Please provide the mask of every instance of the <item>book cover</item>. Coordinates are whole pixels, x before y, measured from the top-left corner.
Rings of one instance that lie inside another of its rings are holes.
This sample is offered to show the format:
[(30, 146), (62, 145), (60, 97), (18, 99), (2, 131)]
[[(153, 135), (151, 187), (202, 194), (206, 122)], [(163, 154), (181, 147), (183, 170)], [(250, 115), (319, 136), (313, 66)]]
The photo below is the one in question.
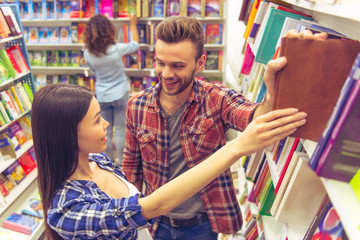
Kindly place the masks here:
[(128, 0), (118, 0), (118, 7), (117, 14), (118, 12), (118, 17), (129, 17), (129, 11), (128, 4)]
[(23, 214), (13, 213), (11, 215), (6, 218), (3, 222), (3, 227), (9, 229), (22, 233), (29, 235), (33, 232), (38, 225), (39, 223), (34, 217), (28, 216)]
[(39, 36), (38, 27), (29, 27), (29, 32), (28, 43), (39, 43)]
[(16, 157), (16, 152), (13, 146), (9, 137), (4, 134), (0, 134), (0, 151), (2, 156), (4, 160), (15, 159)]
[(101, 3), (100, 13), (105, 16), (109, 18), (113, 18), (113, 0), (102, 0)]
[(180, 11), (180, 0), (168, 0), (168, 9), (167, 16), (179, 15)]
[(303, 126), (299, 127), (295, 133), (290, 136), (308, 139), (314, 141), (319, 141), (321, 135), (325, 128), (327, 122), (340, 95), (340, 91), (348, 76), (358, 52), (360, 51), (360, 42), (351, 40), (347, 40), (329, 39), (325, 41), (320, 41), (283, 38), (281, 46), (280, 55), (287, 57), (287, 65), (281, 70), (277, 74), (275, 90), (274, 109), (279, 109), (291, 107), (295, 107), (307, 113), (307, 123)]
[(306, 156), (299, 156), (297, 163), (277, 211), (275, 215), (275, 219), (280, 222), (291, 224), (297, 224), (309, 226), (312, 221), (326, 194), (326, 191), (319, 177), (309, 168), (308, 164), (309, 158)]
[(360, 119), (360, 68), (358, 74), (358, 78), (351, 91), (348, 99), (335, 125), (324, 149), (319, 159), (318, 165), (315, 172), (320, 176), (347, 182), (349, 182), (360, 168), (360, 160), (359, 162), (360, 154), (359, 150), (360, 148), (360, 131), (357, 126), (358, 126)]
[(70, 27), (60, 27), (60, 33), (59, 42), (62, 43), (71, 43), (71, 34)]
[(40, 199), (32, 198), (27, 204), (24, 209), (22, 209), (21, 213), (24, 214), (40, 218), (43, 218), (44, 216), (43, 211), (43, 207), (41, 202)]
[(13, 134), (16, 138), (18, 142), (20, 145), (24, 144), (27, 140), (24, 132), (21, 127), (20, 123), (17, 121), (10, 125), (9, 129)]
[(17, 159), (19, 160), (17, 160), (25, 173), (27, 175), (34, 169), (36, 168), (36, 164), (31, 155), (27, 152), (26, 153), (22, 155), (22, 156)]
[(29, 71), (30, 70), (26, 61), (21, 51), (21, 50), (18, 45), (14, 45), (6, 50), (9, 55), (10, 53), (19, 67), (21, 71), (22, 72), (24, 73)]
[(308, 17), (277, 9), (270, 8), (269, 16), (265, 25), (264, 31), (259, 44), (258, 50), (255, 55), (255, 61), (265, 64), (270, 60), (271, 60), (275, 52), (275, 48), (282, 29), (285, 18), (288, 17), (296, 19), (301, 19), (301, 18), (310, 20), (313, 18)]
[(275, 193), (276, 195), (281, 185), (283, 179), (288, 167), (291, 160), (293, 154), (300, 140), (299, 138), (295, 138), (293, 145), (292, 145), (283, 167), (281, 168), (280, 173), (279, 179), (277, 183), (276, 182)]
[(205, 3), (205, 17), (222, 17), (223, 13), (223, 0), (206, 0)]
[(201, 1), (203, 0), (188, 0), (187, 5), (187, 16), (197, 17), (201, 17)]
[(2, 13), (10, 30), (10, 36), (15, 36), (19, 34), (17, 31), (17, 30), (11, 17), (7, 7), (1, 7), (0, 10)]
[(206, 24), (205, 27), (205, 44), (221, 44), (222, 42), (222, 24)]
[(78, 0), (71, 0), (70, 3), (70, 18), (80, 18), (80, 1)]
[(77, 30), (78, 38), (77, 42), (80, 43), (84, 43), (83, 34), (86, 27), (86, 24), (88, 23), (84, 22), (80, 22), (79, 21)]
[(219, 70), (219, 51), (206, 51), (206, 57), (205, 69), (208, 70)]
[(14, 189), (15, 185), (7, 176), (2, 173), (0, 173), (0, 182), (4, 188), (5, 188), (8, 193), (13, 189)]
[(58, 43), (60, 42), (60, 38), (59, 27), (50, 27), (48, 33), (48, 43)]
[(164, 0), (153, 0), (152, 15), (152, 16), (157, 17), (164, 17)]
[(11, 36), (11, 31), (7, 23), (4, 15), (2, 11), (0, 11), (0, 22), (1, 30), (0, 35), (2, 39), (6, 38), (10, 36)]
[(23, 170), (19, 163), (16, 160), (15, 162), (8, 167), (8, 168), (3, 171), (4, 176), (5, 175), (12, 181), (16, 184), (18, 184), (23, 180), (25, 179), (26, 175)]
[(330, 203), (324, 215), (316, 229), (314, 234), (311, 239), (328, 239), (345, 240), (349, 239), (346, 234), (343, 227), (340, 219), (335, 209), (331, 203)]

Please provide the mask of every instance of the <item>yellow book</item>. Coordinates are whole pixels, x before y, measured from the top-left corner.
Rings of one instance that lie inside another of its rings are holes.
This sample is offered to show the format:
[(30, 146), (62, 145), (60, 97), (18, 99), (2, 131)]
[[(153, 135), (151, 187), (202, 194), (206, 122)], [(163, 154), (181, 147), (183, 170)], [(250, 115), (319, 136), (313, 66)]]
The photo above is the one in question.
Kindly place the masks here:
[(15, 90), (14, 86), (11, 86), (9, 89), (12, 94), (12, 95), (14, 98), (15, 102), (16, 102), (18, 107), (19, 107), (20, 112), (23, 113), (25, 112), (23, 105), (21, 102), (17, 93)]
[(254, 0), (254, 3), (251, 10), (248, 20), (246, 28), (244, 34), (244, 38), (247, 39), (251, 31), (251, 29), (253, 25), (255, 18), (259, 8), (260, 4), (263, 0)]
[(356, 174), (353, 177), (350, 182), (350, 186), (351, 186), (359, 202), (360, 202), (360, 170), (358, 170)]

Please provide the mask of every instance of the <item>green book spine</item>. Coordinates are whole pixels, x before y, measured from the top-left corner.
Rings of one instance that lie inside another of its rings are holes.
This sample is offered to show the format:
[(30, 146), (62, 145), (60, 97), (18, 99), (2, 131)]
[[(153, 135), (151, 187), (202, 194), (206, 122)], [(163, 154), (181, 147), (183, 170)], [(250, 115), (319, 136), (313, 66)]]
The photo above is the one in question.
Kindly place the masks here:
[(7, 70), (8, 70), (10, 75), (12, 78), (16, 77), (16, 73), (14, 67), (13, 67), (9, 58), (7, 54), (5, 49), (1, 49), (0, 52), (0, 58), (3, 60)]
[(32, 102), (34, 98), (33, 93), (30, 87), (26, 81), (24, 84), (23, 82), (23, 86), (31, 102)]

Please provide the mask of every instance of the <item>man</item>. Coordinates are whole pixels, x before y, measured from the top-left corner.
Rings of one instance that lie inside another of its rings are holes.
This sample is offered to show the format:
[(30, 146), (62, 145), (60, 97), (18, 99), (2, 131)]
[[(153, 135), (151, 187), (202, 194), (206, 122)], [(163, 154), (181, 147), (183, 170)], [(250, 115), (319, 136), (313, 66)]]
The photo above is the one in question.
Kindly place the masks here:
[[(240, 131), (244, 130), (251, 120), (271, 110), (275, 81), (275, 73), (286, 64), (286, 58), (281, 58), (271, 62), (265, 76), (265, 80), (268, 92), (264, 101), (260, 104), (251, 103), (238, 93), (222, 86), (196, 80), (193, 75), (204, 68), (206, 57), (203, 52), (204, 46), (204, 38), (202, 25), (199, 21), (191, 17), (176, 16), (164, 19), (156, 28), (156, 72), (160, 81), (156, 86), (149, 88), (130, 99), (127, 110), (126, 140), (124, 156), (123, 169), (128, 179), (140, 189), (145, 185), (145, 194), (148, 195), (168, 181), (204, 160), (225, 144), (226, 138), (225, 133), (230, 128)], [(239, 206), (234, 192), (231, 173), (227, 170), (197, 194), (164, 216), (158, 218), (152, 229), (156, 239), (217, 239), (217, 233), (235, 233), (241, 228), (242, 222)], [(290, 36), (299, 37), (295, 32)]]

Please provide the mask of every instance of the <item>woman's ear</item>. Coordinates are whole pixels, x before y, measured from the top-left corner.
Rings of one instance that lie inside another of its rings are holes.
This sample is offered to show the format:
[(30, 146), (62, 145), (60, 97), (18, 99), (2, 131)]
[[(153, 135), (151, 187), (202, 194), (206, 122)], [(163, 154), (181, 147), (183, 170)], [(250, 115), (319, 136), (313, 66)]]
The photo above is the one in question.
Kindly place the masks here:
[(196, 65), (196, 72), (200, 72), (204, 69), (206, 61), (206, 54), (204, 54), (197, 60)]

